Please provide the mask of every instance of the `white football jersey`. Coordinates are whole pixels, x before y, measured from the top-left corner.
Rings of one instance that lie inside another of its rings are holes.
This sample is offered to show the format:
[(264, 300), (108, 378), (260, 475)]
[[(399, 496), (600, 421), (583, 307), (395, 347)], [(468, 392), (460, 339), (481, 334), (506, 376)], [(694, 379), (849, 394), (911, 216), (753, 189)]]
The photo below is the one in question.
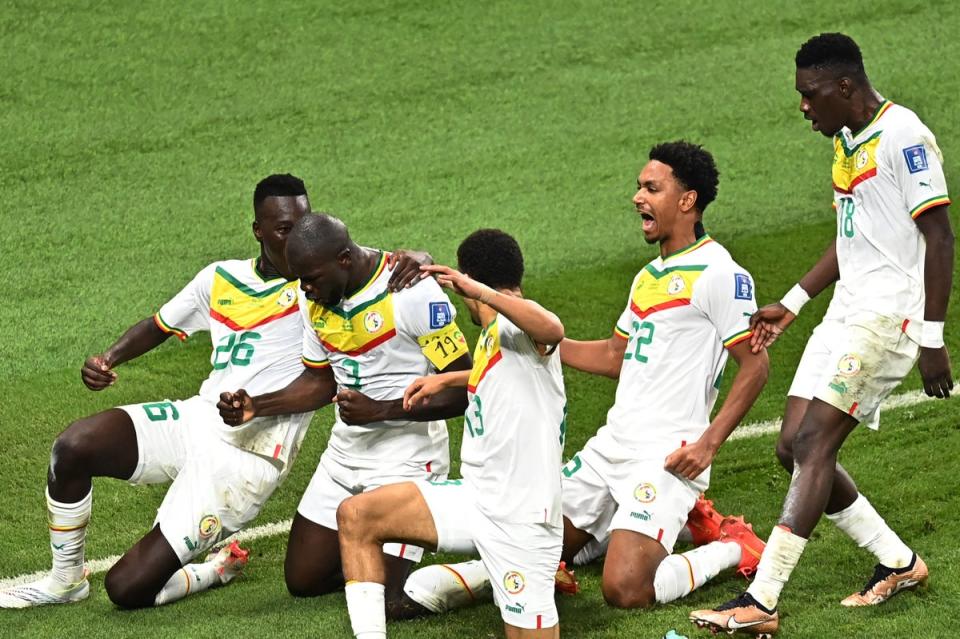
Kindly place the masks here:
[[(315, 368), (331, 366), (339, 388), (355, 389), (374, 400), (394, 400), (402, 398), (404, 391), (416, 378), (447, 367), (451, 362), (468, 353), (467, 344), (455, 321), (455, 310), (438, 284), (432, 279), (423, 280), (415, 286), (392, 294), (387, 287), (392, 272), (386, 268), (387, 254), (381, 253), (379, 264), (369, 282), (353, 295), (330, 308), (308, 300), (300, 293), (303, 322), (303, 364)], [(435, 460), (449, 461), (448, 437), (445, 422), (386, 421), (359, 426), (343, 424), (338, 412), (324, 456), (331, 455), (339, 464), (356, 469), (373, 469), (404, 462), (426, 466)]]
[(627, 341), (614, 404), (608, 413), (607, 425), (598, 431), (598, 439), (608, 441), (606, 448), (627, 456), (633, 451), (645, 454), (666, 454), (699, 438), (708, 426), (728, 355), (727, 349), (750, 337), (749, 318), (757, 308), (753, 281), (749, 273), (735, 262), (725, 248), (706, 235), (692, 245), (663, 258), (659, 256), (640, 271), (633, 281), (627, 305), (617, 323), (614, 333)]
[(474, 353), (474, 359), (468, 387), (469, 404), (466, 412), (461, 452), (463, 476), (475, 489), (478, 508), (493, 519), (515, 523), (545, 523), (562, 526), (560, 471), (565, 430), (566, 400), (558, 348), (543, 357), (528, 335), (501, 314), (480, 333)]
[(837, 223), (837, 248), (840, 276), (827, 316), (832, 319), (844, 319), (856, 313), (871, 313), (895, 317), (902, 321), (908, 335), (917, 341), (924, 314), (924, 275), (925, 241), (915, 222), (916, 218), (932, 208), (950, 203), (942, 166), (942, 156), (934, 136), (911, 110), (885, 100), (872, 121), (856, 134), (845, 128), (834, 137), (833, 186)]
[[(282, 278), (264, 279), (256, 269), (256, 259), (219, 261), (207, 266), (154, 316), (155, 323), (164, 331), (184, 340), (195, 332), (205, 330), (210, 331), (213, 349), (210, 360), (213, 369), (200, 388), (199, 395), (208, 402), (217, 403), (220, 393), (244, 389), (252, 396), (282, 389), (302, 373), (303, 367), (300, 360), (301, 322), (298, 313), (297, 281), (288, 281)], [(221, 422), (215, 424), (223, 439), (238, 447), (286, 464), (295, 455), (310, 420), (293, 420), (265, 417), (252, 420), (240, 427), (233, 428)]]

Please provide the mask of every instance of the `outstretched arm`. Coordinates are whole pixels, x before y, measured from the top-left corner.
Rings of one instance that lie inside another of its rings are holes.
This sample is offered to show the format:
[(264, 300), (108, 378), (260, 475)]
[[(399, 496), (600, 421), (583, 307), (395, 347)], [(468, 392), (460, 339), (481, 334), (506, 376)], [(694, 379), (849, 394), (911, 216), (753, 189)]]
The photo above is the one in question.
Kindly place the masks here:
[(565, 339), (560, 343), (560, 355), (562, 363), (578, 370), (615, 379), (619, 378), (627, 343), (627, 339), (615, 334), (604, 340), (581, 341)]
[(88, 357), (81, 368), (81, 377), (84, 384), (91, 390), (99, 391), (113, 384), (117, 378), (117, 374), (113, 369), (118, 365), (136, 358), (153, 349), (168, 339), (171, 334), (160, 330), (153, 317), (149, 317), (142, 320), (128, 329), (114, 344), (101, 354)]
[(751, 317), (751, 328), (753, 332), (750, 343), (754, 353), (770, 346), (787, 328), (793, 321), (804, 304), (812, 298), (817, 296), (830, 285), (839, 279), (839, 268), (836, 249), (836, 239), (834, 239), (817, 262), (785, 296), (778, 302), (764, 306)]
[(692, 480), (698, 476), (710, 465), (721, 446), (750, 409), (766, 383), (769, 370), (769, 363), (766, 351), (753, 352), (747, 340), (730, 347), (729, 351), (738, 364), (739, 368), (730, 391), (721, 408), (701, 437), (697, 441), (676, 450), (665, 459), (665, 470)]
[(244, 389), (233, 392), (222, 392), (217, 407), (225, 424), (237, 426), (259, 416), (281, 415), (307, 412), (316, 410), (332, 402), (337, 392), (337, 386), (331, 368), (327, 366), (322, 368), (305, 368), (301, 374), (283, 389), (254, 397), (249, 396)]
[(952, 372), (948, 352), (943, 341), (943, 329), (951, 291), (954, 256), (954, 237), (949, 218), (947, 206), (943, 205), (928, 210), (918, 217), (916, 222), (926, 241), (924, 280), (925, 301), (924, 324), (921, 337), (921, 351), (918, 365), (927, 395), (946, 399), (953, 388)]

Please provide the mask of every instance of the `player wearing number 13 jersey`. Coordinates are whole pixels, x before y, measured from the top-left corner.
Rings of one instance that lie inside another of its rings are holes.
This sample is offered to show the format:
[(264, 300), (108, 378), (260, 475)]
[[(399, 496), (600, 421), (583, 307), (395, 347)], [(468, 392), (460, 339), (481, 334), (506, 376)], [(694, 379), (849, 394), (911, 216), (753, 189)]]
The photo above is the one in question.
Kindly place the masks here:
[[(565, 339), (559, 347), (562, 361), (573, 368), (618, 378), (616, 398), (605, 425), (563, 469), (564, 559), (568, 563), (587, 542), (609, 540), (602, 584), (604, 599), (616, 607), (645, 607), (683, 597), (722, 570), (739, 565), (745, 574), (755, 567), (763, 545), (742, 521), (724, 520), (717, 539), (683, 555), (671, 555), (676, 539), (699, 495), (708, 486), (711, 463), (717, 451), (753, 403), (766, 381), (768, 365), (765, 353), (751, 354), (749, 320), (756, 307), (753, 280), (725, 249), (702, 230), (702, 212), (715, 197), (718, 179), (712, 156), (700, 147), (682, 141), (655, 146), (639, 177), (634, 201), (647, 243), (659, 242), (660, 255), (640, 271), (633, 281), (626, 306), (609, 340), (586, 342)], [(711, 414), (725, 364), (730, 354), (740, 365), (728, 398), (711, 422)]]
[[(336, 402), (336, 418), (325, 452), (302, 498), (291, 529), (285, 570), (288, 589), (296, 596), (314, 596), (342, 587), (336, 516), (338, 506), (347, 497), (387, 484), (415, 479), (444, 479), (450, 464), (445, 418), (463, 414), (467, 393), (454, 389), (420, 410), (403, 410), (403, 390), (415, 379), (436, 370), (470, 369), (470, 358), (465, 339), (456, 324), (453, 307), (436, 282), (427, 278), (416, 286), (393, 293), (388, 286), (387, 256), (381, 251), (355, 245), (342, 221), (325, 214), (310, 214), (299, 221), (292, 231), (285, 251), (292, 271), (301, 279), (300, 310), (303, 322), (303, 373), (283, 389), (257, 396), (247, 391), (223, 394), (220, 406), (226, 423), (238, 423), (251, 417), (302, 412)], [(396, 616), (420, 612), (419, 607), (404, 596), (402, 587), (412, 563), (420, 559), (423, 549), (403, 544), (386, 544), (383, 550), (390, 556), (389, 600)]]

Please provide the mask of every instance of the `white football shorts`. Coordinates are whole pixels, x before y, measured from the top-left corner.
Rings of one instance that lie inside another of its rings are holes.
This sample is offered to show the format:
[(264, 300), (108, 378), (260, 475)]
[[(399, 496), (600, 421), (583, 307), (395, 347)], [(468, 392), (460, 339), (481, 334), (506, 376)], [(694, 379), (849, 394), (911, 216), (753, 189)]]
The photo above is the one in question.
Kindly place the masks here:
[(707, 489), (709, 478), (709, 468), (694, 481), (675, 475), (663, 469), (665, 457), (661, 455), (645, 458), (625, 459), (604, 453), (604, 440), (595, 435), (562, 469), (563, 513), (575, 527), (588, 533), (603, 543), (613, 530), (620, 529), (638, 532), (660, 542), (668, 554), (672, 552), (678, 536), (686, 524), (688, 516), (700, 493)]
[(852, 416), (870, 428), (878, 429), (880, 404), (899, 384), (912, 369), (919, 355), (919, 346), (904, 333), (902, 319), (871, 314), (865, 314), (842, 321), (834, 320), (825, 321), (818, 325), (807, 344), (788, 394), (806, 399), (817, 398)]
[(512, 523), (495, 520), (478, 510), (473, 489), (466, 480), (449, 480), (440, 482), (415, 481), (430, 510), (438, 533), (438, 551), (479, 555), (490, 577), (495, 601), (506, 624), (525, 629), (551, 628), (559, 622), (554, 595), (554, 578), (561, 556), (563, 533), (562, 526), (543, 523)]
[(159, 507), (155, 523), (184, 565), (207, 551), (222, 539), (243, 528), (258, 515), (263, 505), (280, 483), (280, 467), (266, 458), (235, 447), (222, 440), (216, 428), (222, 421), (214, 404), (196, 396), (186, 400), (166, 400), (119, 407), (131, 416), (136, 432), (139, 464), (128, 482), (138, 485), (173, 482)]
[[(302, 497), (297, 510), (300, 515), (313, 522), (333, 530), (338, 530), (336, 512), (341, 502), (350, 497), (389, 484), (421, 480), (445, 481), (449, 468), (447, 460), (432, 461), (428, 466), (403, 463), (374, 470), (349, 468), (325, 452)], [(407, 544), (387, 543), (382, 547), (386, 554), (418, 562), (423, 558), (423, 548)]]

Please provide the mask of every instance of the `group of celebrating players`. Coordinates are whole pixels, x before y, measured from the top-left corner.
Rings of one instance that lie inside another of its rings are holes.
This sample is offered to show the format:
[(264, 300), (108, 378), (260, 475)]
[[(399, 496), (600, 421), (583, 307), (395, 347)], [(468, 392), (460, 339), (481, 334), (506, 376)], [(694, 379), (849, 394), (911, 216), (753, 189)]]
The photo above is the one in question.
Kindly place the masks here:
[[(633, 201), (647, 242), (659, 244), (660, 254), (637, 273), (610, 338), (590, 341), (569, 340), (559, 317), (522, 294), (523, 258), (516, 240), (500, 230), (479, 229), (459, 244), (456, 269), (435, 264), (426, 253), (378, 250), (355, 243), (342, 220), (312, 210), (302, 181), (290, 175), (270, 175), (255, 187), (253, 232), (262, 249), (258, 258), (211, 263), (154, 315), (130, 327), (108, 350), (85, 361), (81, 379), (93, 391), (113, 385), (116, 367), (175, 337), (210, 331), (212, 372), (195, 397), (122, 406), (74, 422), (54, 441), (46, 490), (53, 568), (45, 579), (0, 591), (0, 606), (14, 608), (79, 601), (89, 596), (83, 545), (92, 510), (92, 477), (114, 477), (134, 484), (171, 483), (151, 529), (107, 573), (103, 584), (111, 601), (126, 609), (166, 604), (233, 579), (247, 563), (248, 552), (223, 540), (248, 525), (290, 470), (314, 411), (335, 403), (335, 422), (316, 470), (300, 502), (289, 533), (284, 575), (291, 595), (311, 597), (343, 589), (356, 638), (386, 637), (386, 620), (432, 614), (493, 597), (510, 637), (559, 637), (555, 590), (578, 590), (570, 566), (605, 556), (601, 593), (612, 607), (642, 608), (679, 599), (728, 568), (754, 579), (743, 595), (712, 610), (692, 611), (690, 621), (708, 628), (767, 636), (778, 630), (778, 598), (822, 513), (878, 559), (867, 585), (841, 602), (845, 606), (876, 605), (927, 580), (927, 567), (874, 510), (836, 459), (843, 441), (860, 422), (876, 429), (880, 403), (918, 362), (927, 395), (948, 397), (953, 381), (942, 333), (952, 281), (953, 245), (942, 159), (934, 137), (913, 112), (880, 97), (866, 76), (858, 46), (844, 34), (822, 34), (807, 41), (796, 54), (796, 84), (804, 117), (835, 144), (832, 174), (838, 233), (820, 259), (780, 302), (757, 309), (753, 277), (704, 231), (703, 214), (717, 194), (719, 172), (705, 149), (684, 141), (655, 145), (640, 173)], [(806, 301), (836, 283), (831, 306), (809, 340), (789, 392), (776, 455), (792, 476), (782, 515), (765, 544), (740, 517), (723, 517), (704, 497), (714, 456), (759, 396), (769, 375), (766, 350), (789, 325)], [(607, 423), (563, 466), (567, 410), (561, 365), (619, 380)], [(465, 416), (460, 479), (450, 479), (446, 417)], [(443, 287), (459, 295), (481, 331), (472, 355)], [(425, 550), (478, 555), (481, 559), (412, 569)], [(711, 419), (724, 368), (730, 355), (739, 365), (729, 395)], [(696, 546), (674, 554), (678, 539)]]

